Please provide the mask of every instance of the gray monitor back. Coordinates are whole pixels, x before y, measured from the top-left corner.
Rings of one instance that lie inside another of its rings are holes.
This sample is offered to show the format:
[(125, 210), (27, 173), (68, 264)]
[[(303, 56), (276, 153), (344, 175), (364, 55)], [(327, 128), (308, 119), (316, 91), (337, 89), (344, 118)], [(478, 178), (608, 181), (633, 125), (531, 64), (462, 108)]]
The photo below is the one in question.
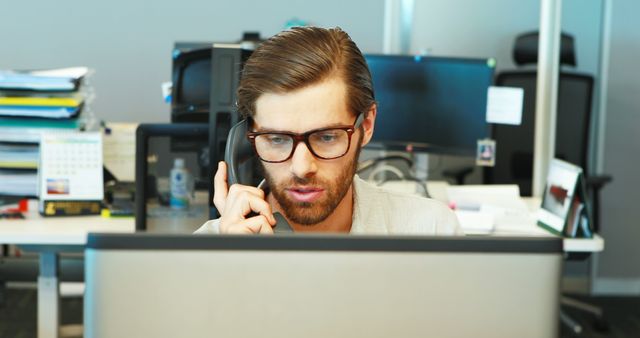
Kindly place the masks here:
[(556, 337), (558, 332), (559, 290), (562, 261), (562, 244), (559, 238), (494, 238), (307, 236), (193, 236), (140, 234), (126, 235), (91, 234), (85, 256), (85, 337), (450, 337)]

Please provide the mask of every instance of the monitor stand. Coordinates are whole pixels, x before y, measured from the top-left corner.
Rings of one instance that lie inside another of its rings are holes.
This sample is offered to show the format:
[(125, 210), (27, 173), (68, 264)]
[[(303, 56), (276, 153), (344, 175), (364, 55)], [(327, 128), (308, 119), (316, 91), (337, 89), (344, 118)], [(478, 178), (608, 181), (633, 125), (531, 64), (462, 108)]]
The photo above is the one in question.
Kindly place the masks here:
[(413, 153), (413, 165), (411, 169), (412, 175), (417, 179), (421, 181), (427, 181), (429, 173), (429, 155), (426, 153)]

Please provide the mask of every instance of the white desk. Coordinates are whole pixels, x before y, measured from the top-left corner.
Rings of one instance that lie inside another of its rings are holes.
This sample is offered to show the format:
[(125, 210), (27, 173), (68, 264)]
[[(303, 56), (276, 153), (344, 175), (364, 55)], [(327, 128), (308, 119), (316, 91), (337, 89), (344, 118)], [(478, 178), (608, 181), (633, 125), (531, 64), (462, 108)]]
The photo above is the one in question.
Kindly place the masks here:
[[(605, 240), (598, 234), (594, 234), (593, 238), (565, 238), (563, 241), (564, 252), (589, 252), (593, 253), (598, 252), (602, 252), (604, 249)], [(540, 208), (541, 202), (540, 198), (529, 197), (531, 198), (522, 198), (532, 212), (536, 212)]]
[[(585, 253), (589, 253), (602, 252), (604, 249), (605, 240), (598, 234), (594, 234), (593, 238), (563, 238), (563, 251), (569, 253), (576, 253), (580, 252)], [(529, 233), (511, 232), (507, 231), (501, 232), (495, 232), (491, 233), (491, 236), (543, 236), (554, 237), (556, 236), (541, 228), (540, 227), (541, 233), (534, 235), (533, 232)], [(535, 223), (532, 227), (536, 227)]]
[[(541, 203), (541, 198), (526, 197), (522, 199), (529, 209), (531, 213), (531, 219), (523, 221), (520, 219), (512, 226), (502, 228), (498, 227), (493, 231), (485, 235), (494, 236), (556, 236), (536, 225), (535, 214), (540, 207)], [(593, 238), (563, 238), (563, 247), (565, 252), (578, 252), (589, 253), (600, 252), (604, 250), (604, 239), (596, 233)], [(447, 189), (449, 185), (446, 181), (427, 181), (427, 189), (433, 198), (447, 204), (448, 202)], [(405, 193), (414, 193), (420, 195), (422, 192), (413, 181), (388, 181), (383, 186), (384, 188), (395, 191)]]
[(59, 281), (58, 277), (59, 269), (59, 252), (82, 251), (87, 242), (87, 234), (91, 232), (135, 232), (134, 218), (103, 218), (99, 216), (57, 217), (44, 219), (37, 212), (37, 204), (34, 200), (29, 206), (29, 212), (24, 220), (0, 220), (0, 244), (18, 245), (28, 251), (34, 251), (39, 253), (40, 266), (38, 280), (38, 337), (43, 338), (58, 337), (60, 316), (59, 309)]

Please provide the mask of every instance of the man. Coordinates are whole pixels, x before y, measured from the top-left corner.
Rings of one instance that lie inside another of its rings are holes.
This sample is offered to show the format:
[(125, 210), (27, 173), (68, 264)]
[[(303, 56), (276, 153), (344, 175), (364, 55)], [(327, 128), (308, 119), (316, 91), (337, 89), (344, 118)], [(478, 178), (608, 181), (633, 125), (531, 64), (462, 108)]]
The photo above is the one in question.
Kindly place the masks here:
[(357, 161), (361, 148), (369, 142), (374, 131), (376, 107), (371, 76), (360, 50), (345, 32), (338, 28), (328, 29), (305, 27), (284, 31), (261, 44), (245, 64), (238, 91), (238, 110), (251, 122), (248, 136), (263, 167), (268, 190), (235, 184), (228, 188), (225, 162), (219, 163), (214, 179), (214, 204), (221, 214), (220, 218), (204, 224), (196, 233), (260, 233), (271, 234), (276, 223), (273, 213), (277, 211), (284, 216), (295, 232), (372, 233), (409, 233), (429, 235), (452, 235), (461, 233), (454, 213), (441, 203), (425, 198), (386, 191), (362, 180), (356, 175)]

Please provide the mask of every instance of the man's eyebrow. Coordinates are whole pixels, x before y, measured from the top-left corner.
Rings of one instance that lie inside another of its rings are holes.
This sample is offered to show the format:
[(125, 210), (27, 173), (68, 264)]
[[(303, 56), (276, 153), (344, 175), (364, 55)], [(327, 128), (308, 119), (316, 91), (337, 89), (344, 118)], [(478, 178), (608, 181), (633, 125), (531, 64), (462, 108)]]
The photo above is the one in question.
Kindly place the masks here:
[(280, 133), (288, 133), (288, 131), (279, 130), (270, 128), (252, 128), (254, 129), (253, 132), (261, 132)]
[[(323, 129), (333, 128), (340, 127), (344, 127), (351, 126), (350, 124), (340, 123), (333, 123), (328, 125), (312, 129), (303, 132), (301, 133), (306, 133), (312, 131)], [(263, 132), (274, 133), (294, 133), (295, 135), (295, 132), (282, 130), (271, 128), (255, 128), (254, 132), (258, 132), (263, 133)]]

